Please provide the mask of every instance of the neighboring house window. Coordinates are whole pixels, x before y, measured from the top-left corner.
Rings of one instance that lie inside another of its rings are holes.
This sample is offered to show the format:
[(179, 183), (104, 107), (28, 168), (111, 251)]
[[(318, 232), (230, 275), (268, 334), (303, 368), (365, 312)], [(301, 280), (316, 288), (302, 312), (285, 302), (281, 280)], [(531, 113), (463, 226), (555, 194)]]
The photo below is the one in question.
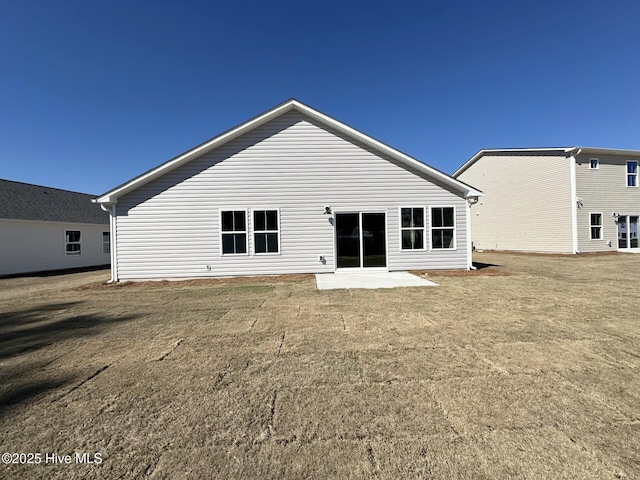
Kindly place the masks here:
[(599, 159), (597, 158), (591, 158), (590, 161), (590, 169), (598, 169), (599, 167)]
[(401, 208), (401, 246), (402, 250), (419, 250), (424, 249), (425, 243), (425, 208)]
[(455, 211), (454, 207), (431, 207), (431, 223), (432, 227), (431, 231), (432, 237), (432, 249), (455, 249)]
[(590, 213), (590, 236), (591, 240), (602, 240), (602, 213)]
[(246, 211), (221, 211), (222, 250), (222, 254), (247, 254), (247, 234)]
[(254, 246), (256, 254), (271, 253), (279, 253), (279, 233), (278, 210), (258, 210), (253, 213)]
[(109, 254), (110, 252), (110, 232), (103, 232), (102, 235), (102, 250), (104, 254)]
[(638, 187), (638, 161), (627, 161), (627, 186), (632, 187)]
[(66, 230), (65, 233), (65, 251), (66, 255), (81, 255), (81, 232), (73, 230)]

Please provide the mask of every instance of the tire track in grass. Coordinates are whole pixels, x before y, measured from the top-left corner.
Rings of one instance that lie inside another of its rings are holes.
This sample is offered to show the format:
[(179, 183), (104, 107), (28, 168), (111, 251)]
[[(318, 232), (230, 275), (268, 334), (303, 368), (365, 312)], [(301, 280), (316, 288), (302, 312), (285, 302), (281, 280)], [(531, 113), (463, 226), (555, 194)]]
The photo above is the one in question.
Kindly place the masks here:
[(266, 425), (264, 429), (256, 439), (253, 443), (261, 444), (264, 442), (269, 440), (272, 436), (273, 430), (273, 422), (275, 414), (276, 403), (277, 395), (277, 390), (274, 390), (269, 403), (269, 414), (267, 420)]
[(278, 347), (277, 354), (280, 355), (281, 351), (283, 345), (285, 340), (286, 332), (282, 332), (281, 336), (280, 337), (280, 343)]
[(111, 364), (109, 364), (102, 367), (66, 392), (51, 401), (52, 404), (62, 399), (81, 387), (88, 382), (95, 378), (101, 373), (107, 369)]
[(370, 443), (368, 443), (366, 448), (368, 460), (372, 470), (372, 473), (373, 477), (378, 477), (378, 470), (377, 463), (374, 456), (373, 449)]
[(184, 338), (180, 338), (175, 342), (171, 348), (155, 360), (157, 361), (162, 361), (168, 357), (184, 340)]

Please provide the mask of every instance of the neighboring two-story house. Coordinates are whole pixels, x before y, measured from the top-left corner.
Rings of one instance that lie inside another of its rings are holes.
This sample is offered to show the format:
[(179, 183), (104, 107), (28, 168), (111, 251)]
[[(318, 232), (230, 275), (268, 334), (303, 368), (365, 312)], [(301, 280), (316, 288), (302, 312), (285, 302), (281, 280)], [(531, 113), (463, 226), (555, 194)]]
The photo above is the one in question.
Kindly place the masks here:
[(638, 226), (640, 214), (640, 182), (639, 176), (640, 151), (579, 147), (558, 148), (504, 149), (481, 150), (454, 173), (453, 177), (484, 192), (485, 196), (471, 207), (472, 242), (477, 249), (562, 253), (601, 252), (606, 251), (640, 251), (638, 240)]

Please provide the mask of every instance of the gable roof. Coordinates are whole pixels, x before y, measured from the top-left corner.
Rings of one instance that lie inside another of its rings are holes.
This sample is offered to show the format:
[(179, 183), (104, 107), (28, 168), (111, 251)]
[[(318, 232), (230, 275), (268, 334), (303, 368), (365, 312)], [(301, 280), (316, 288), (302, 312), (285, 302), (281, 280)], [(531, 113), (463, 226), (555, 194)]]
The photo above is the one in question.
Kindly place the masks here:
[(457, 170), (452, 175), (455, 179), (483, 156), (489, 154), (521, 154), (554, 155), (564, 155), (567, 157), (583, 153), (595, 155), (640, 155), (640, 150), (635, 150), (615, 149), (592, 147), (575, 146), (571, 147), (553, 147), (531, 148), (484, 149), (477, 153)]
[(100, 224), (109, 225), (109, 215), (100, 206), (92, 203), (92, 195), (53, 188), (0, 179), (0, 218), (5, 219), (32, 220), (71, 223)]
[(467, 197), (479, 196), (484, 195), (480, 191), (383, 143), (294, 99), (291, 99), (191, 149), (103, 194), (95, 202), (107, 204), (116, 204), (118, 198), (212, 150), (221, 146), (280, 116), (289, 111), (295, 110), (364, 144), (399, 161), (405, 165), (424, 173), (461, 192)]

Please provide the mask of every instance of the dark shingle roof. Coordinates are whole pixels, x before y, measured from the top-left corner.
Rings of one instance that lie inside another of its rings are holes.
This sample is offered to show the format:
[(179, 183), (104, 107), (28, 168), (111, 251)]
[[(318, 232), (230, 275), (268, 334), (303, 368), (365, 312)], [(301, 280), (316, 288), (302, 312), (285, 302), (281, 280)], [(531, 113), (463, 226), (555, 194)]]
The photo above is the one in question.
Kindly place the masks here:
[(75, 223), (102, 224), (109, 224), (108, 214), (101, 209), (100, 205), (91, 203), (92, 195), (46, 187), (0, 179), (0, 218)]

